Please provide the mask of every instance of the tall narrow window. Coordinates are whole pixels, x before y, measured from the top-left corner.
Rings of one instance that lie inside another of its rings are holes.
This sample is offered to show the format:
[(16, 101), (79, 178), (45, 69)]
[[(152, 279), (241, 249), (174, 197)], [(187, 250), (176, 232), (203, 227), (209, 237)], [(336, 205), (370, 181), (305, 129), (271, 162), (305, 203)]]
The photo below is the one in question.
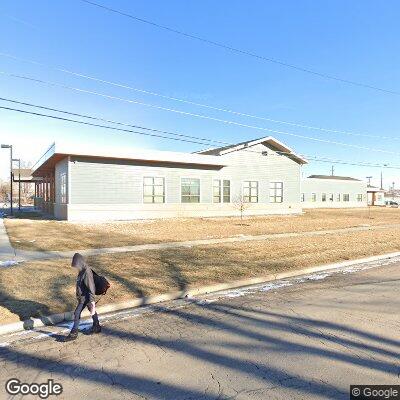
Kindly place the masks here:
[(230, 185), (230, 180), (223, 180), (223, 202), (226, 203), (230, 203), (231, 192)]
[(301, 202), (305, 202), (305, 193), (302, 193), (301, 196)]
[(162, 177), (143, 177), (143, 203), (165, 203), (165, 179)]
[(67, 202), (67, 175), (66, 173), (62, 173), (60, 176), (60, 201), (62, 204), (66, 204)]
[(283, 182), (270, 182), (270, 202), (275, 203), (282, 203), (283, 201)]
[(213, 202), (216, 203), (220, 203), (221, 201), (221, 180), (217, 179), (214, 179), (213, 182)]
[(349, 194), (343, 194), (343, 201), (345, 202), (349, 202), (349, 196), (350, 198)]
[(339, 194), (337, 194), (337, 201), (340, 202), (341, 200), (341, 195)]
[(243, 186), (243, 200), (244, 202), (253, 203), (258, 203), (258, 182), (256, 181), (244, 181)]
[(312, 193), (311, 196), (311, 200), (312, 202), (316, 202), (317, 200), (317, 194), (316, 193)]
[(357, 194), (357, 200), (358, 202), (362, 202), (363, 200), (363, 195), (361, 194)]
[(327, 197), (326, 194), (327, 193), (322, 193), (322, 202), (326, 202)]
[(182, 178), (181, 183), (181, 199), (182, 203), (200, 203), (200, 179), (196, 178)]
[(329, 201), (332, 202), (334, 201), (334, 195), (335, 194), (331, 193), (329, 195)]

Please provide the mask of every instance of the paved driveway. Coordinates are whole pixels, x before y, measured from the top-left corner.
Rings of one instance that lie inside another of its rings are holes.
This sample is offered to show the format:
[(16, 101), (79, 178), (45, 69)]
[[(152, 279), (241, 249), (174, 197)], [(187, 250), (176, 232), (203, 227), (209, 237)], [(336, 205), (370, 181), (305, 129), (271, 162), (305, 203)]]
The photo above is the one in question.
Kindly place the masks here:
[(13, 336), (14, 344), (0, 348), (0, 397), (5, 399), (4, 382), (11, 377), (17, 377), (25, 382), (44, 382), (50, 377), (64, 386), (63, 399), (208, 399), (348, 399), (349, 384), (400, 384), (400, 291), (400, 263), (392, 263), (383, 266), (328, 276), (321, 274), (295, 281), (286, 281), (274, 288), (269, 285), (252, 290), (231, 292), (199, 299), (195, 302), (181, 301), (115, 316), (104, 322), (104, 333), (96, 336), (81, 335), (77, 341), (69, 344), (57, 342), (55, 337), (40, 339), (39, 333)]

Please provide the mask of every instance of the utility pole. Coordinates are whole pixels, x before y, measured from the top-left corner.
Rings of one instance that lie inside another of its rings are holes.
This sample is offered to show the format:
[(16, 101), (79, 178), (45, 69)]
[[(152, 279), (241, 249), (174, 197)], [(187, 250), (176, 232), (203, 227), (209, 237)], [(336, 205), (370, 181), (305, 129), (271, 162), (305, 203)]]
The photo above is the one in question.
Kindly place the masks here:
[(380, 180), (381, 184), (380, 185), (380, 189), (383, 190), (383, 173), (381, 169)]
[(334, 167), (332, 164), (331, 171), (331, 176), (334, 176)]
[(18, 185), (18, 210), (21, 211), (21, 160), (19, 159), (14, 159), (11, 161), (18, 162), (18, 178), (19, 176)]
[(10, 214), (13, 215), (13, 181), (12, 162), (12, 158), (13, 160), (12, 153), (12, 145), (1, 144), (1, 148), (6, 148), (10, 149)]

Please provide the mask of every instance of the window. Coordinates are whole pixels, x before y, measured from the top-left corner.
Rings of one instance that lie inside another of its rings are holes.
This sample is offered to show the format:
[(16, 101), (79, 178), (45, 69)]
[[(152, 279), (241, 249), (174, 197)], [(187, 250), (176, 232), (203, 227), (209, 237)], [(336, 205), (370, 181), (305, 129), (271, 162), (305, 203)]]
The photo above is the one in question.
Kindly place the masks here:
[(301, 202), (305, 202), (305, 193), (302, 193), (301, 196)]
[(60, 200), (62, 204), (66, 204), (67, 202), (67, 175), (66, 173), (62, 173), (60, 176)]
[(181, 183), (181, 202), (184, 203), (200, 203), (200, 179), (196, 178), (182, 178)]
[(275, 203), (282, 203), (283, 201), (283, 182), (270, 182), (270, 202)]
[(226, 203), (230, 203), (230, 180), (223, 180), (223, 202)]
[(341, 195), (339, 194), (337, 194), (337, 201), (340, 202), (341, 200)]
[(322, 193), (322, 202), (326, 202), (326, 193)]
[(243, 200), (244, 202), (253, 203), (258, 203), (258, 182), (256, 181), (244, 181), (243, 186)]
[(330, 193), (329, 196), (329, 201), (332, 202), (334, 201), (334, 197), (333, 193)]
[(311, 200), (312, 202), (316, 202), (317, 200), (317, 194), (316, 193), (312, 193), (311, 196)]
[(345, 202), (349, 202), (349, 194), (343, 194), (343, 201)]
[(165, 179), (162, 177), (143, 177), (143, 203), (165, 203)]
[(230, 203), (230, 180), (224, 180), (214, 179), (213, 182), (213, 202), (216, 203), (220, 203), (221, 201), (225, 203)]
[(214, 179), (213, 182), (213, 202), (216, 203), (220, 203), (221, 201), (221, 180), (217, 179)]
[(358, 202), (362, 202), (363, 200), (363, 195), (361, 194), (357, 194), (357, 200)]

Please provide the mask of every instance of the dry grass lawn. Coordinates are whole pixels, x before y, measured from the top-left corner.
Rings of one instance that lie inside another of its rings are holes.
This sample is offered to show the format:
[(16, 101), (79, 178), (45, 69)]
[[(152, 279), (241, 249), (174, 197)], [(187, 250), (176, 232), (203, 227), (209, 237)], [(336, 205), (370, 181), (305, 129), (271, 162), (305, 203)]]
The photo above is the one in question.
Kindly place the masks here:
[[(105, 275), (111, 281), (112, 287), (102, 303), (118, 302), (147, 295), (164, 293), (169, 291), (215, 283), (234, 281), (243, 278), (261, 276), (274, 272), (295, 269), (396, 251), (400, 251), (400, 239), (399, 230), (388, 229), (375, 232), (371, 231), (315, 237), (265, 240), (252, 242), (205, 246), (133, 253), (110, 254), (89, 258), (89, 263), (96, 271)], [(50, 260), (23, 264), (0, 270), (0, 323), (11, 322), (33, 317), (72, 310), (75, 306), (74, 292), (75, 272), (70, 266), (70, 260)]]
[(245, 219), (242, 225), (239, 218), (201, 218), (120, 222), (91, 224), (81, 224), (50, 220), (26, 219), (5, 219), (5, 225), (11, 241), (14, 247), (27, 250), (70, 250), (118, 246), (212, 238), (219, 238), (242, 235), (256, 235), (273, 233), (298, 232), (342, 228), (364, 225), (373, 225), (396, 224), (400, 223), (400, 209), (386, 208), (372, 208), (370, 210), (366, 209), (333, 209), (307, 210), (304, 215), (288, 216), (270, 216), (250, 217)]

